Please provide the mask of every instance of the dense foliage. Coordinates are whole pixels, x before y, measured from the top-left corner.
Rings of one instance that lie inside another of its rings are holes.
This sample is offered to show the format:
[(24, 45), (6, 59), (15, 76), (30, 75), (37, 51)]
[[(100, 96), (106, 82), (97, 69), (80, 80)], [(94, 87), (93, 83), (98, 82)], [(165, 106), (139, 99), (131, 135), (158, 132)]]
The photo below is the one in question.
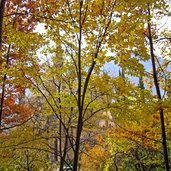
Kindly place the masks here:
[(26, 170), (31, 171), (59, 169), (61, 171), (67, 167), (75, 171), (156, 171), (169, 170), (171, 140), (171, 116), (170, 97), (171, 79), (170, 66), (171, 56), (170, 52), (171, 32), (169, 25), (171, 5), (169, 1), (145, 0), (141, 1), (137, 0), (47, 0), (1, 0), (0, 7), (0, 114), (0, 170)]

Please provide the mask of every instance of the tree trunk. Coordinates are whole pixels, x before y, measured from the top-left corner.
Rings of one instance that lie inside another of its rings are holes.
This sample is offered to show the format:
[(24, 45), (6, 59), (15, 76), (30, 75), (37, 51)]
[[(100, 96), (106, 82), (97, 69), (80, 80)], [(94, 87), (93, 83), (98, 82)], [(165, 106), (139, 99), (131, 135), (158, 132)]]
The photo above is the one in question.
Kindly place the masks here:
[(78, 119), (77, 123), (76, 138), (75, 146), (74, 157), (74, 162), (73, 171), (77, 171), (79, 157), (80, 141), (82, 129), (83, 124), (82, 119), (83, 119), (82, 116), (82, 108), (83, 110), (82, 101), (82, 84), (81, 67), (81, 49), (82, 33), (82, 10), (83, 0), (80, 0), (80, 4), (79, 17), (79, 34), (78, 47), (79, 45), (78, 52), (78, 99), (77, 103), (78, 107)]
[[(2, 29), (3, 23), (4, 13), (6, 0), (1, 0), (0, 7), (0, 53), (2, 49)], [(2, 92), (0, 106), (1, 104), (0, 109), (0, 127), (1, 129), (2, 121), (2, 112), (3, 108), (4, 96), (5, 92), (4, 89), (5, 91), (5, 86), (6, 74), (5, 74), (3, 79)], [(1, 56), (1, 52), (0, 54)]]
[(0, 7), (0, 52), (2, 48), (2, 29), (3, 23), (4, 13), (6, 0), (1, 0)]
[[(4, 103), (5, 93), (5, 89), (7, 76), (6, 73), (3, 78), (2, 89), (2, 91), (0, 103), (0, 129), (2, 125), (2, 121), (3, 109)], [(8, 68), (9, 62), (9, 54), (11, 46), (9, 44), (8, 49), (8, 50), (6, 58), (6, 68)]]
[[(150, 47), (150, 52), (152, 65), (153, 73), (153, 77), (156, 91), (159, 102), (162, 100), (159, 84), (157, 76), (157, 74), (155, 60), (154, 49), (153, 44), (153, 40), (151, 30), (151, 25), (149, 20), (148, 25), (148, 36)], [(162, 142), (164, 158), (166, 171), (169, 171), (169, 163), (167, 147), (166, 137), (166, 133), (164, 119), (164, 112), (162, 107), (160, 107), (160, 120), (161, 124), (162, 138)], [(148, 14), (150, 17), (150, 9), (148, 6)]]
[(63, 150), (63, 153), (61, 157), (60, 165), (60, 169), (58, 170), (63, 171), (64, 164), (67, 152), (68, 143), (68, 139), (66, 134), (65, 138), (65, 142)]

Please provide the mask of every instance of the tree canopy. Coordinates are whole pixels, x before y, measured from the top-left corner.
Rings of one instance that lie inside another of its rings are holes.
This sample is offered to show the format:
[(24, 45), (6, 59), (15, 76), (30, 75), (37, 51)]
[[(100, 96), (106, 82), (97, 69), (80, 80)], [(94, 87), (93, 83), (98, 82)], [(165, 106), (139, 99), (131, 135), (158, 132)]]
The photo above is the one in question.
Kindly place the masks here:
[(133, 170), (137, 171), (170, 170), (170, 130), (171, 126), (170, 121), (171, 110), (170, 105), (170, 62), (171, 57), (170, 50), (171, 31), (169, 25), (171, 3), (167, 0), (160, 1), (154, 0), (133, 1), (128, 0), (12, 0), (1, 0), (0, 7), (0, 101), (0, 170), (49, 170), (58, 169), (62, 171), (67, 167), (74, 171), (80, 170), (109, 171), (128, 171)]

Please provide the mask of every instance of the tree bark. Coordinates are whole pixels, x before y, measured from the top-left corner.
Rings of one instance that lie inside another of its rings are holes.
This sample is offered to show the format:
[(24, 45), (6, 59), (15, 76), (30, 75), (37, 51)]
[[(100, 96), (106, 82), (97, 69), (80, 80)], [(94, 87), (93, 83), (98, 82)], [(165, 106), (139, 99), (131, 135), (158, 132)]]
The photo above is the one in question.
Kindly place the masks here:
[(6, 0), (1, 0), (0, 7), (0, 52), (2, 48), (2, 29), (3, 23), (4, 13)]
[[(4, 13), (6, 0), (1, 0), (0, 5), (0, 54), (1, 56), (2, 44), (2, 29), (3, 23)], [(5, 74), (3, 79), (2, 90), (1, 100), (0, 105), (1, 105), (0, 108), (0, 127), (1, 129), (2, 121), (2, 112), (3, 108), (4, 96), (5, 92), (4, 94), (5, 90), (4, 92), (5, 88), (5, 86), (6, 74)]]
[(82, 89), (81, 84), (82, 86), (81, 68), (81, 49), (82, 33), (82, 12), (81, 12), (82, 10), (83, 0), (80, 0), (80, 4), (79, 17), (79, 34), (78, 47), (79, 45), (78, 54), (78, 99), (77, 103), (78, 107), (78, 119), (77, 123), (76, 138), (75, 147), (74, 156), (74, 160), (73, 171), (77, 171), (79, 157), (80, 141), (82, 129), (83, 124), (82, 119), (82, 115), (83, 111), (82, 113), (83, 108), (82, 103)]
[[(7, 76), (6, 73), (3, 78), (2, 89), (2, 91), (0, 103), (0, 129), (2, 125), (2, 121), (3, 109), (4, 103), (5, 93), (5, 89)], [(9, 54), (11, 46), (9, 44), (8, 49), (8, 50), (6, 58), (6, 68), (8, 68), (9, 62)]]

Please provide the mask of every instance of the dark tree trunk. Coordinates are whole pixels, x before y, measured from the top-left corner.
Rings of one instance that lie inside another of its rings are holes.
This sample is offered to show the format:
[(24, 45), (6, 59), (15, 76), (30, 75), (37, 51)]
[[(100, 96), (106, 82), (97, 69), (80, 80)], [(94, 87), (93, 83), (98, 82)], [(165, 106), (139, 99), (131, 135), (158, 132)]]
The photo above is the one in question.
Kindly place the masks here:
[(55, 149), (54, 153), (55, 157), (55, 161), (58, 162), (58, 138), (55, 138), (54, 145), (54, 151)]
[(1, 0), (0, 7), (0, 50), (1, 52), (2, 44), (2, 31), (3, 23), (4, 13), (6, 0)]
[[(162, 100), (159, 84), (157, 74), (155, 60), (154, 49), (153, 44), (153, 40), (151, 30), (151, 25), (149, 20), (148, 25), (148, 36), (150, 47), (150, 52), (152, 65), (153, 73), (153, 77), (156, 91), (159, 102)], [(163, 150), (165, 165), (166, 170), (169, 171), (169, 163), (167, 147), (166, 136), (165, 124), (164, 119), (164, 111), (162, 107), (160, 107), (160, 120), (161, 124), (162, 138), (162, 142)], [(150, 8), (148, 8), (148, 14), (150, 17)]]
[(81, 68), (81, 49), (82, 33), (82, 10), (83, 0), (80, 0), (80, 4), (79, 17), (79, 34), (78, 47), (79, 45), (78, 54), (78, 99), (77, 103), (78, 107), (78, 119), (77, 123), (76, 138), (75, 146), (74, 157), (74, 162), (73, 171), (77, 171), (78, 164), (79, 158), (80, 141), (82, 129), (82, 123), (83, 125), (82, 118), (82, 106), (83, 108), (82, 103), (82, 87), (81, 83), (82, 85)]
[[(1, 99), (0, 102), (0, 129), (2, 125), (2, 121), (3, 109), (4, 103), (5, 93), (5, 89), (7, 76), (6, 73), (3, 78), (2, 89)], [(8, 69), (9, 61), (9, 54), (11, 46), (9, 44), (8, 49), (8, 50), (6, 58), (6, 66)]]
[(63, 171), (64, 164), (67, 152), (68, 143), (68, 139), (66, 134), (65, 139), (65, 141), (63, 151), (63, 153), (61, 157), (60, 165), (60, 169), (58, 170)]
[[(0, 7), (0, 53), (2, 49), (2, 29), (3, 23), (4, 13), (6, 0), (1, 0)], [(2, 113), (3, 109), (4, 97), (5, 93), (4, 89), (5, 91), (5, 86), (6, 74), (5, 74), (3, 79), (2, 92), (0, 106), (1, 104), (0, 109), (0, 127), (1, 129), (2, 121)]]

